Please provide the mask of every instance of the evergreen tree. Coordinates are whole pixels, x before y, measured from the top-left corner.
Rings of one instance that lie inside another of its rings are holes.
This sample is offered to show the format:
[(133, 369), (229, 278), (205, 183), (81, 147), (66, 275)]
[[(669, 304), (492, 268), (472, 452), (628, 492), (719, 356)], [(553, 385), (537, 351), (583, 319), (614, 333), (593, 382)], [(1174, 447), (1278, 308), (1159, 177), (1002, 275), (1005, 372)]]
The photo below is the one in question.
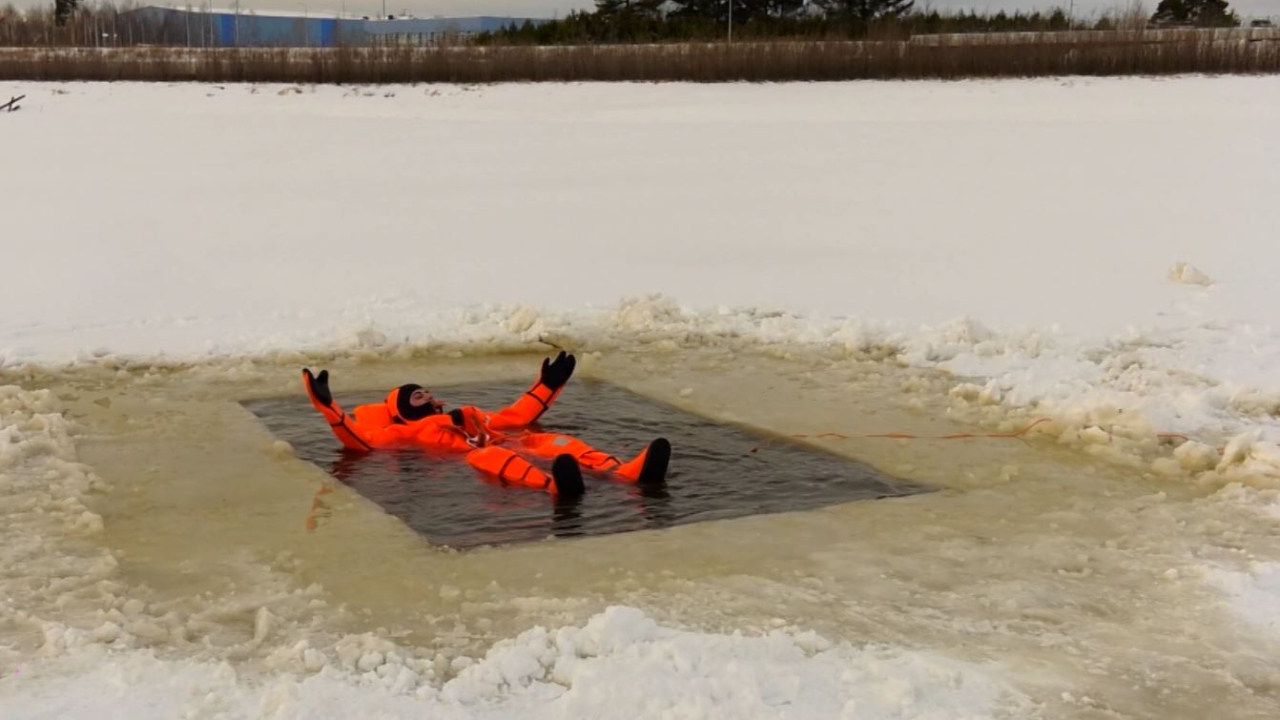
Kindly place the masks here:
[(727, 22), (729, 11), (729, 3), (732, 2), (734, 25), (745, 24), (755, 19), (789, 17), (800, 11), (804, 5), (804, 0), (671, 0), (676, 7), (670, 15), (680, 18), (696, 18), (711, 19), (718, 23)]
[(55, 24), (58, 26), (64, 26), (77, 8), (80, 0), (55, 0)]
[(661, 15), (661, 9), (666, 0), (596, 0), (596, 14), (602, 17), (606, 17), (627, 14), (633, 14), (650, 17), (655, 17)]
[(1239, 17), (1230, 9), (1227, 0), (1161, 0), (1152, 18), (1152, 22), (1158, 24), (1169, 24), (1173, 23), (1188, 24), (1203, 27), (1234, 27), (1240, 24)]
[(613, 42), (647, 42), (660, 39), (662, 30), (664, 0), (596, 0), (596, 11), (592, 17), (592, 34), (595, 39)]
[(882, 18), (897, 18), (909, 12), (914, 5), (914, 0), (815, 0), (816, 4), (829, 16), (850, 18), (859, 20), (864, 22)]

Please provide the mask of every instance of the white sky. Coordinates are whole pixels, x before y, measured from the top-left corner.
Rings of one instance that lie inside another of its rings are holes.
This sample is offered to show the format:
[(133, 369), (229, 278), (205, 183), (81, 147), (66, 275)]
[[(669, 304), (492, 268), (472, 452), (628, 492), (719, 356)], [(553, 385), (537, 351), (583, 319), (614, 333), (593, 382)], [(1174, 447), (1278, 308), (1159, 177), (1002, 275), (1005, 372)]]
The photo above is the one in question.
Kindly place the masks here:
[[(421, 17), (439, 14), (447, 16), (490, 15), (533, 17), (549, 17), (576, 9), (586, 9), (594, 6), (593, 0), (386, 0), (387, 12), (401, 13), (407, 11)], [(376, 0), (331, 0), (242, 0), (241, 7), (254, 9), (301, 10), (304, 6), (311, 11), (340, 11), (345, 7), (349, 12), (378, 13), (383, 5)], [(923, 0), (917, 0), (917, 7), (928, 6), (939, 9), (969, 9), (997, 11), (1044, 9), (1069, 4), (1071, 0)], [(1243, 16), (1280, 16), (1280, 0), (1233, 0), (1230, 5)], [(1127, 0), (1075, 0), (1075, 14), (1085, 17), (1096, 16), (1102, 12), (1127, 5)], [(51, 0), (7, 0), (19, 7), (52, 6)], [(214, 6), (230, 6), (235, 0), (218, 0)], [(158, 4), (182, 6), (187, 3), (175, 0)], [(1146, 0), (1147, 9), (1153, 9), (1159, 0)], [(192, 0), (192, 4), (199, 4), (201, 0)], [(6, 0), (0, 0), (0, 4), (7, 4)]]

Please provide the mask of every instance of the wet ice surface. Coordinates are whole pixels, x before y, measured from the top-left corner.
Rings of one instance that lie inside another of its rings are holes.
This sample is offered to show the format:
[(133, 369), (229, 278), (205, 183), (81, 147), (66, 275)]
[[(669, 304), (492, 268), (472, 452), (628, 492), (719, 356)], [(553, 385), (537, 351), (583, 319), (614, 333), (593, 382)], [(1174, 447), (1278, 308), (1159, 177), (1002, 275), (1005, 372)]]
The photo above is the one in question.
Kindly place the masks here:
[[(944, 418), (962, 405), (949, 405), (946, 379), (876, 361), (710, 349), (583, 355), (582, 381), (600, 378), (696, 414), (784, 435), (839, 431), (850, 440), (813, 441), (886, 472), (943, 489), (877, 502), (687, 524), (650, 531), (473, 549), (463, 554), (439, 548), (327, 473), (275, 445), (275, 438), (239, 402), (245, 398), (302, 397), (295, 363), (236, 363), (175, 370), (89, 367), (62, 376), (23, 379), (54, 390), (34, 405), (23, 402), (7, 426), (26, 438), (4, 474), (19, 490), (21, 535), (64, 538), (59, 544), (6, 543), (5, 594), (16, 599), (16, 612), (0, 602), (0, 664), (23, 672), (0, 679), (0, 695), (20, 717), (47, 717), (50, 707), (93, 718), (97, 708), (163, 707), (155, 716), (321, 718), (380, 713), (395, 717), (634, 717), (639, 701), (676, 717), (777, 717), (809, 709), (809, 717), (1273, 718), (1279, 705), (1275, 641), (1241, 623), (1202, 567), (1247, 571), (1252, 561), (1280, 557), (1280, 525), (1244, 490), (1207, 490), (1142, 471), (1148, 462), (1098, 457), (1042, 440), (909, 441), (865, 438), (889, 430), (935, 436), (965, 428)], [(415, 376), (440, 386), (526, 377), (538, 358), (326, 358), (337, 391), (372, 393)], [(76, 453), (95, 475), (40, 455), (65, 444), (57, 423), (43, 426), (21, 412), (62, 408), (76, 429)], [(325, 519), (312, 531), (303, 524), (316, 496), (327, 504)], [(1259, 572), (1245, 590), (1266, 590), (1267, 577)], [(77, 483), (107, 484), (103, 492), (76, 491)]]
[[(625, 460), (635, 456), (652, 437), (665, 436), (674, 443), (673, 458), (665, 488), (644, 489), (587, 473), (587, 492), (581, 499), (554, 499), (543, 491), (482, 482), (460, 456), (442, 457), (411, 449), (382, 450), (371, 454), (345, 452), (306, 398), (294, 397), (243, 403), (279, 438), (290, 443), (301, 458), (310, 461), (375, 502), (435, 544), (461, 549), (481, 545), (624, 532), (768, 513), (808, 510), (841, 502), (899, 496), (924, 491), (922, 486), (894, 479), (865, 464), (781, 437), (709, 421), (603, 382), (571, 384), (535, 430), (570, 434)], [(470, 405), (496, 411), (520, 396), (528, 386), (517, 382), (432, 388), (451, 407)], [(382, 394), (337, 397), (338, 404), (350, 411), (360, 404), (381, 402)], [(546, 471), (547, 462), (533, 460)]]

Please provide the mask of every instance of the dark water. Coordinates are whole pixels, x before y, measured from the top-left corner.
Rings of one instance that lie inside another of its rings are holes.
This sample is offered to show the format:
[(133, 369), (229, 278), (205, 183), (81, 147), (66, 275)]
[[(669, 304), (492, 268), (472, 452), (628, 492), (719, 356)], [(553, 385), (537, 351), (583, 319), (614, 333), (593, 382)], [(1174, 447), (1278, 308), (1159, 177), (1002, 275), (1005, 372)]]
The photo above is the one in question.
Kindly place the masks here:
[[(588, 474), (586, 495), (574, 501), (558, 501), (545, 491), (502, 486), (482, 478), (459, 457), (442, 460), (414, 450), (382, 450), (366, 454), (345, 452), (304, 396), (243, 403), (279, 438), (291, 443), (300, 457), (318, 465), (437, 544), (459, 549), (560, 537), (616, 533), (758, 514), (810, 509), (849, 501), (915, 494), (928, 489), (893, 479), (871, 468), (779, 437), (709, 421), (603, 382), (574, 382), (541, 421), (540, 430), (570, 434), (623, 459), (631, 458), (656, 437), (667, 437), (674, 447), (666, 488), (652, 492)], [(528, 385), (507, 383), (431, 389), (451, 407), (468, 404), (495, 411), (519, 397)], [(348, 413), (360, 403), (381, 401), (381, 394), (336, 398)], [(547, 462), (530, 458), (534, 464), (546, 469)]]

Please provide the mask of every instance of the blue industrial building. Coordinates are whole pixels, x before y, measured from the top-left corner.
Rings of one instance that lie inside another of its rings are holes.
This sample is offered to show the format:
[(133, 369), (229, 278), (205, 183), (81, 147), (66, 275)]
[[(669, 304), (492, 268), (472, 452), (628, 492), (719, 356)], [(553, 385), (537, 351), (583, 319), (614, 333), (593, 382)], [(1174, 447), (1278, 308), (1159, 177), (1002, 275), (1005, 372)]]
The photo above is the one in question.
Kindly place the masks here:
[(164, 43), (200, 47), (319, 47), (393, 45), (433, 45), (449, 42), (463, 42), (481, 32), (496, 31), (513, 24), (519, 26), (527, 22), (538, 24), (548, 21), (542, 19), (484, 16), (453, 18), (419, 18), (405, 17), (377, 18), (267, 11), (229, 10), (148, 6), (130, 12), (131, 19), (149, 29), (147, 36)]

